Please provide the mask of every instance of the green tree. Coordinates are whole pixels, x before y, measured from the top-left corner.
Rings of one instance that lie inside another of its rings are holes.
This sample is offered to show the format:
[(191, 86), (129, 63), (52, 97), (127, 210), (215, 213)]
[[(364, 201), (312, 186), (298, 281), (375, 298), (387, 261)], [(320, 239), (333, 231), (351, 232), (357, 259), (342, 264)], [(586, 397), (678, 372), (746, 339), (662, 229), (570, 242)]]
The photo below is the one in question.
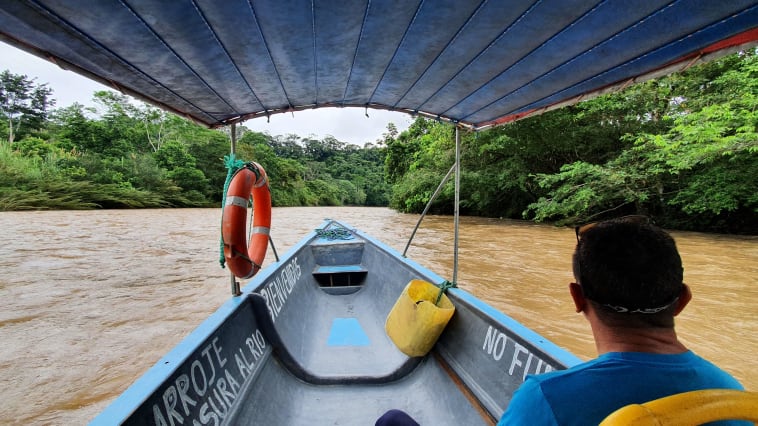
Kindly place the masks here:
[(160, 148), (156, 151), (154, 155), (158, 164), (163, 167), (168, 171), (166, 176), (187, 192), (192, 192), (192, 199), (200, 202), (204, 197), (200, 195), (208, 192), (208, 181), (202, 171), (196, 168), (196, 160), (189, 152), (186, 146), (182, 142), (172, 140), (162, 144)]
[[(388, 139), (386, 136), (384, 141), (387, 147), (387, 152), (385, 160), (385, 172), (387, 183), (394, 184), (400, 181), (410, 169), (421, 147), (420, 137), (427, 133), (429, 125), (431, 127), (431, 122), (421, 117), (417, 117), (407, 130), (399, 134), (396, 138), (391, 136)], [(391, 133), (393, 129), (388, 129)]]
[(23, 154), (24, 156), (33, 158), (44, 159), (49, 156), (62, 153), (58, 147), (38, 137), (27, 137), (14, 144), (15, 150)]
[(582, 161), (564, 165), (558, 173), (537, 175), (537, 183), (548, 192), (528, 208), (527, 213), (538, 220), (587, 220), (613, 213), (643, 212), (659, 217), (659, 223), (682, 229), (705, 229), (727, 231), (755, 232), (758, 186), (758, 113), (758, 65), (755, 53), (748, 52), (695, 68), (683, 74), (667, 78), (655, 83), (669, 99), (668, 108), (659, 121), (667, 124), (654, 133), (643, 128), (622, 138), (630, 145), (605, 162), (594, 164)]
[(187, 137), (189, 140), (187, 148), (189, 154), (197, 159), (196, 168), (201, 171), (207, 179), (208, 189), (206, 195), (207, 199), (218, 202), (221, 201), (222, 194), (227, 172), (223, 160), (224, 155), (229, 151), (229, 141), (226, 135), (220, 132), (214, 130), (204, 129), (199, 126), (191, 125), (198, 130), (196, 134)]
[(53, 91), (44, 84), (35, 84), (34, 79), (30, 79), (24, 75), (16, 75), (5, 69), (0, 75), (0, 114), (7, 125), (8, 143), (12, 144), (16, 138), (35, 129), (39, 128), (47, 117), (48, 109), (54, 105), (54, 101), (50, 97)]
[[(167, 132), (167, 123), (171, 120), (168, 113), (155, 107), (148, 105), (144, 105), (141, 109), (137, 111), (136, 116), (143, 124), (148, 144), (153, 151), (157, 151), (166, 140)], [(179, 118), (174, 116), (174, 121)]]

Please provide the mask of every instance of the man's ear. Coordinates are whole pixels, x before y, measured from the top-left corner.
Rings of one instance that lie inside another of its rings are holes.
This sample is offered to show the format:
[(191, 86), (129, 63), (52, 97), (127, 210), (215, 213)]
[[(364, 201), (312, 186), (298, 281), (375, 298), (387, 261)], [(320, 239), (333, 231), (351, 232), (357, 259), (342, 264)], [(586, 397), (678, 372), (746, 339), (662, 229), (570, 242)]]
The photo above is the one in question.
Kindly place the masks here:
[(676, 310), (674, 312), (674, 316), (677, 316), (686, 306), (692, 299), (692, 295), (691, 290), (688, 285), (683, 283), (681, 292), (678, 299), (677, 304)]
[(569, 283), (569, 290), (577, 312), (578, 313), (585, 311), (585, 307), (587, 303), (587, 299), (584, 296), (583, 291), (580, 285), (576, 283)]

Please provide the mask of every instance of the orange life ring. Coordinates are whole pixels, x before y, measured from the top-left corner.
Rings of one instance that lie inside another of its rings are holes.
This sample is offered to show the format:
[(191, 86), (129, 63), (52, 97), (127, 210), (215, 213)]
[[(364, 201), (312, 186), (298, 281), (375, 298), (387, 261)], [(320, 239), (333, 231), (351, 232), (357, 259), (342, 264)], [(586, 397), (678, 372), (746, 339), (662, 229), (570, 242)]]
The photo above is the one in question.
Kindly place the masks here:
[[(222, 226), (223, 249), (226, 262), (231, 272), (238, 278), (249, 278), (256, 274), (261, 268), (268, 246), (271, 221), (271, 195), (265, 170), (258, 163), (250, 162), (235, 173), (228, 188), (223, 211)], [(248, 199), (251, 195), (253, 199), (253, 222), (249, 246), (246, 239)]]

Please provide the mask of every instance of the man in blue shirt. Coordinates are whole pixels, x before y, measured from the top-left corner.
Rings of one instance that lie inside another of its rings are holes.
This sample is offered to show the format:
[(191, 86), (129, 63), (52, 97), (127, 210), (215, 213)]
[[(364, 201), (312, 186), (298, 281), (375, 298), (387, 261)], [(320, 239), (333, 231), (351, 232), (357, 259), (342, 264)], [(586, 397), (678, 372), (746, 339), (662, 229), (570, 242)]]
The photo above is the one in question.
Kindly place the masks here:
[(739, 382), (727, 373), (690, 351), (678, 340), (674, 327), (674, 317), (682, 311), (691, 299), (690, 289), (683, 282), (683, 268), (674, 240), (664, 231), (652, 225), (643, 216), (633, 216), (577, 227), (577, 246), (572, 260), (576, 283), (570, 283), (569, 290), (577, 312), (583, 313), (591, 327), (599, 357), (566, 370), (530, 376), (516, 392), (498, 425), (596, 425), (615, 410), (629, 404), (642, 403), (665, 396), (688, 391), (715, 388), (743, 389)]

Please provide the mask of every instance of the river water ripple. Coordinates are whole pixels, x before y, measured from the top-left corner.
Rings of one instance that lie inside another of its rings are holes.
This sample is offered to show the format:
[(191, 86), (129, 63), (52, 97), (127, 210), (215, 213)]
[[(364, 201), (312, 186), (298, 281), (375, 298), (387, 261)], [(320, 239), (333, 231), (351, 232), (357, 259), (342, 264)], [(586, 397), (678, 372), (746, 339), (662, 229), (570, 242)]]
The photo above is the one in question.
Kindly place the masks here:
[[(15, 424), (85, 424), (229, 298), (229, 274), (218, 265), (219, 209), (161, 209), (139, 210), (20, 212), (0, 212), (0, 229), (5, 238), (0, 250), (0, 377), (2, 396), (0, 421)], [(596, 355), (588, 325), (572, 308), (566, 285), (571, 281), (570, 258), (575, 240), (573, 230), (525, 222), (477, 218), (461, 218), (458, 285), (585, 360)], [(685, 266), (685, 280), (693, 289), (694, 299), (676, 321), (680, 337), (690, 348), (734, 374), (749, 390), (758, 390), (755, 356), (758, 350), (758, 238), (674, 232)], [(367, 232), (402, 252), (418, 218), (383, 208), (338, 207), (334, 208), (278, 208), (273, 211), (272, 237), (280, 256), (328, 216)], [(425, 219), (407, 255), (446, 278), (452, 278), (453, 248), (453, 226), (451, 217), (431, 216)], [(270, 250), (265, 263), (274, 261)]]

